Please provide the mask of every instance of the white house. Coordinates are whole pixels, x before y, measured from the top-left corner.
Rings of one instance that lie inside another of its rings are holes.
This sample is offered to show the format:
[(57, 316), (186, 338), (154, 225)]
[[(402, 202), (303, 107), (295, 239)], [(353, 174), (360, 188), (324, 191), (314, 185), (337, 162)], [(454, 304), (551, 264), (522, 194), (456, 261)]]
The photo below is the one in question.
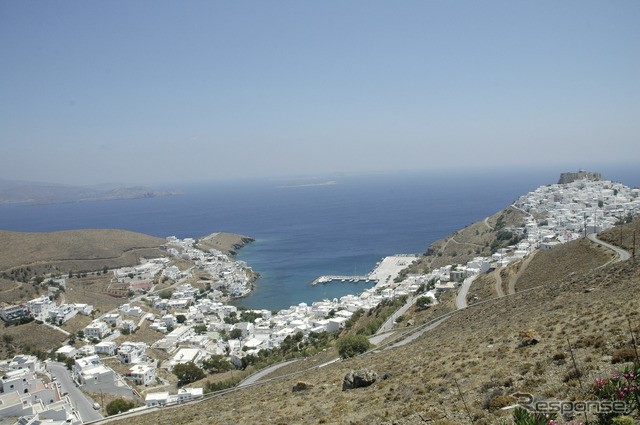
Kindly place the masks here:
[(203, 388), (181, 388), (176, 395), (169, 395), (169, 403), (182, 403), (191, 400), (203, 397)]
[(130, 332), (134, 332), (137, 328), (137, 327), (136, 323), (133, 320), (127, 319), (122, 322), (120, 326), (121, 329), (126, 330)]
[(115, 354), (117, 345), (114, 341), (103, 341), (95, 345), (96, 354), (103, 354), (108, 355), (110, 356)]
[(49, 316), (49, 312), (56, 308), (56, 304), (54, 301), (50, 300), (48, 296), (44, 295), (40, 297), (27, 302), (27, 306), (33, 315), (37, 318), (45, 318)]
[(67, 321), (73, 317), (77, 314), (77, 310), (74, 305), (70, 304), (63, 304), (54, 309), (49, 311), (49, 319), (53, 320), (56, 323), (63, 323)]
[(124, 364), (134, 364), (140, 362), (144, 358), (147, 345), (143, 342), (125, 342), (118, 348), (118, 356), (120, 361)]
[(93, 310), (93, 305), (85, 304), (74, 304), (74, 306), (78, 313), (82, 314), (86, 316), (90, 315)]
[(114, 326), (119, 327), (122, 322), (122, 317), (117, 313), (111, 313), (104, 316), (103, 316), (102, 320), (111, 326)]
[(191, 326), (183, 325), (178, 327), (171, 332), (166, 336), (166, 340), (171, 343), (178, 343), (186, 341), (190, 338), (195, 335), (195, 332)]
[(151, 383), (155, 380), (156, 376), (156, 370), (155, 366), (144, 364), (146, 365), (135, 365), (130, 369), (126, 373), (133, 383), (140, 386), (147, 385)]
[(71, 346), (67, 345), (66, 345), (56, 350), (56, 355), (62, 355), (68, 358), (73, 358), (77, 353), (77, 349)]
[(168, 403), (169, 393), (167, 392), (159, 392), (157, 393), (148, 393), (145, 399), (145, 404), (147, 407), (164, 406)]
[(169, 370), (173, 370), (173, 367), (178, 364), (182, 364), (191, 362), (196, 363), (204, 356), (201, 350), (196, 348), (181, 348), (174, 356), (171, 360), (169, 366)]
[(85, 336), (90, 337), (101, 339), (108, 333), (110, 328), (104, 321), (100, 320), (93, 320), (89, 325), (84, 328), (84, 332)]
[(17, 355), (12, 358), (13, 359), (0, 361), (0, 370), (12, 370), (27, 369), (33, 372), (39, 372), (43, 370), (42, 364), (36, 356), (30, 355)]

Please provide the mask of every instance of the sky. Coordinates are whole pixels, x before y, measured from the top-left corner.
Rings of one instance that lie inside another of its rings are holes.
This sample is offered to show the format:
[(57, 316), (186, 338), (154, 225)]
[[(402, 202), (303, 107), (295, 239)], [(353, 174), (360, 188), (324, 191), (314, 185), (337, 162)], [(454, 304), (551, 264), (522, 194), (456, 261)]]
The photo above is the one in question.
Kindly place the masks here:
[(492, 1), (376, 1), (143, 1), (25, 1), (0, 1), (0, 178), (75, 184), (118, 182), (142, 183), (208, 181), (241, 177), (299, 176), (471, 168), (558, 166), (558, 172), (620, 164), (640, 165), (640, 5), (639, 1)]

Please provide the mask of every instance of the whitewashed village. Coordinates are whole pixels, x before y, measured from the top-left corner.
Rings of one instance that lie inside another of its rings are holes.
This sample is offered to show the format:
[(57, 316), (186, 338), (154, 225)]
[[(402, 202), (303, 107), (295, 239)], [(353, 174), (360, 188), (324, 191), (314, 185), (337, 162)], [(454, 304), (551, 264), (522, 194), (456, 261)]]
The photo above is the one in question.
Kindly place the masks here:
[[(431, 270), (426, 274), (410, 274), (401, 280), (397, 275), (419, 256), (401, 255), (384, 258), (366, 278), (376, 282), (375, 286), (360, 293), (330, 300), (299, 304), (280, 311), (239, 309), (227, 302), (250, 293), (253, 283), (248, 265), (215, 250), (203, 251), (194, 247), (194, 239), (167, 238), (167, 257), (150, 259), (135, 267), (111, 270), (114, 294), (126, 294), (126, 301), (116, 310), (96, 316), (93, 306), (85, 304), (68, 304), (54, 294), (67, 283), (64, 277), (50, 280), (50, 295), (0, 308), (0, 316), (5, 322), (27, 317), (32, 317), (64, 332), (59, 326), (79, 314), (95, 318), (80, 332), (68, 336), (77, 342), (57, 349), (53, 357), (59, 360), (67, 359), (71, 381), (76, 388), (92, 394), (101, 393), (127, 394), (141, 401), (142, 409), (179, 403), (203, 397), (204, 388), (178, 388), (170, 385), (166, 377), (179, 365), (192, 363), (199, 366), (211, 358), (221, 359), (239, 368), (244, 367), (243, 359), (273, 350), (294, 336), (305, 339), (315, 335), (339, 331), (357, 310), (369, 311), (384, 301), (407, 296), (411, 303), (419, 297), (428, 297), (435, 304), (443, 291), (456, 290), (464, 280), (523, 258), (536, 250), (551, 249), (558, 245), (611, 227), (628, 216), (640, 213), (640, 191), (581, 171), (571, 182), (544, 186), (519, 198), (512, 206), (527, 214), (521, 226), (505, 229), (522, 237), (517, 244), (500, 249), (489, 257), (477, 257), (465, 264), (453, 264)], [(15, 424), (79, 424), (88, 421), (77, 408), (77, 401), (63, 389), (49, 361), (43, 362), (34, 356), (19, 354), (0, 363), (0, 418), (16, 418)], [(144, 323), (158, 335), (154, 342), (117, 341), (121, 335), (133, 336)], [(101, 416), (99, 400), (93, 399), (95, 413)], [(172, 284), (161, 290), (154, 288), (159, 281)], [(190, 263), (190, 267), (177, 267), (175, 259)]]

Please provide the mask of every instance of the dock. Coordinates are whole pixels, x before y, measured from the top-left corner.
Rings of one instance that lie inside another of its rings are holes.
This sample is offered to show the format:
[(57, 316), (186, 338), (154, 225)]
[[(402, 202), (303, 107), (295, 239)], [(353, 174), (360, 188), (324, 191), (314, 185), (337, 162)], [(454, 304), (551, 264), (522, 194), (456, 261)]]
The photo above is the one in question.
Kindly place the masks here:
[(318, 278), (314, 280), (311, 284), (313, 286), (320, 284), (328, 283), (334, 281), (348, 282), (369, 281), (376, 280), (370, 278), (369, 275), (361, 276), (344, 276), (330, 275), (326, 275)]

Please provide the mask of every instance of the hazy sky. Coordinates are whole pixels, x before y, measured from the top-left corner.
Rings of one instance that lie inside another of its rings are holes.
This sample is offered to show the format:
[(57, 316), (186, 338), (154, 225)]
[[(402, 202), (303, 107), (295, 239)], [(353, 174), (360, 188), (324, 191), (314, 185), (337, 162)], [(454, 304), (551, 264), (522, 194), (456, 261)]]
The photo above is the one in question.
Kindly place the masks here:
[(270, 176), (382, 171), (558, 164), (558, 172), (619, 162), (640, 163), (640, 1), (371, 1), (26, 1), (0, 1), (0, 178), (85, 184), (116, 181), (144, 183), (205, 180), (243, 176)]

